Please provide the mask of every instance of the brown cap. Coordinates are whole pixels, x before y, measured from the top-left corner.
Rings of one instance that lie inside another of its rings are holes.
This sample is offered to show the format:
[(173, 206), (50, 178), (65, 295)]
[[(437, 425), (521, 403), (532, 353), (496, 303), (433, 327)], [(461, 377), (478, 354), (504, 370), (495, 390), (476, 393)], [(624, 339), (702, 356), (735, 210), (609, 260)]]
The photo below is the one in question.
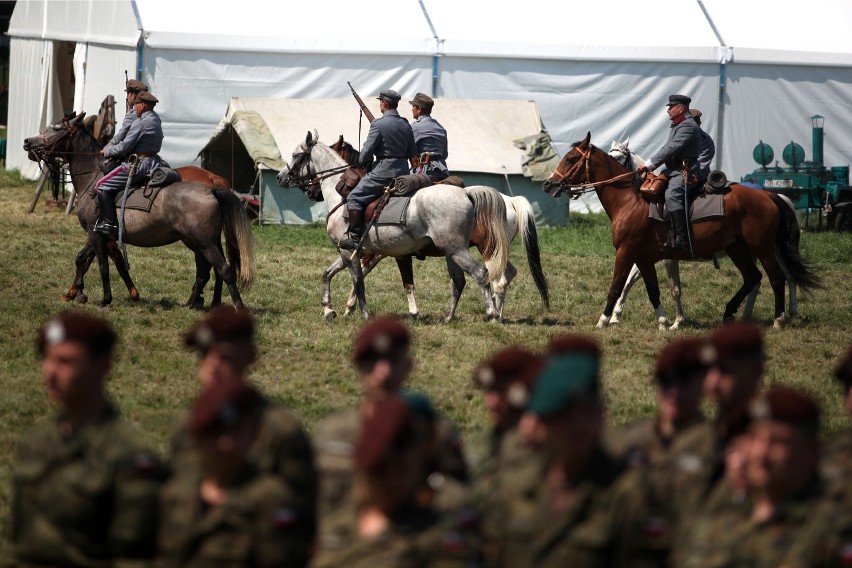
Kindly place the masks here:
[(415, 430), (413, 426), (411, 410), (408, 404), (400, 397), (391, 397), (377, 402), (374, 407), (371, 415), (363, 421), (356, 445), (354, 457), (356, 468), (362, 471), (371, 472), (375, 471), (387, 457), (397, 453), (415, 439)]
[(548, 354), (581, 353), (587, 353), (592, 355), (598, 360), (601, 355), (601, 349), (599, 343), (593, 338), (589, 336), (578, 334), (563, 334), (565, 335), (556, 336), (552, 338), (547, 350)]
[(430, 113), (434, 105), (434, 100), (430, 97), (423, 93), (417, 93), (413, 99), (409, 101), (409, 104), (419, 107), (426, 111), (427, 114)]
[(40, 354), (44, 355), (48, 346), (68, 341), (75, 341), (85, 344), (90, 353), (95, 356), (111, 353), (117, 339), (116, 334), (110, 323), (98, 317), (83, 312), (71, 311), (61, 314), (45, 322), (40, 331), (37, 341), (37, 347)]
[(149, 89), (147, 85), (140, 81), (135, 79), (129, 79), (126, 83), (126, 87), (125, 92), (131, 92), (136, 93), (143, 92), (147, 92)]
[(700, 119), (702, 115), (702, 112), (697, 109), (694, 108), (690, 109), (690, 114), (696, 119)]
[(712, 356), (713, 348), (705, 338), (693, 337), (676, 340), (663, 347), (657, 358), (655, 372), (655, 378), (658, 383), (664, 386), (688, 382), (694, 372), (708, 369), (708, 360)]
[(185, 345), (203, 350), (209, 349), (215, 342), (231, 342), (252, 341), (254, 334), (254, 319), (247, 309), (238, 309), (228, 306), (219, 306), (211, 311), (205, 318), (188, 331), (184, 337)]
[(716, 353), (710, 352), (707, 357), (707, 363), (714, 363), (720, 359), (763, 357), (763, 342), (761, 330), (753, 323), (741, 321), (727, 323), (716, 328), (711, 335), (710, 341)]
[(845, 355), (838, 363), (835, 369), (834, 374), (835, 378), (846, 386), (852, 385), (852, 345), (851, 343)]
[(543, 358), (533, 352), (521, 347), (513, 346), (508, 346), (496, 352), (488, 359), (480, 363), (474, 372), (473, 380), (476, 385), (488, 391), (497, 391), (505, 393), (508, 404), (512, 407), (519, 409), (524, 409), (529, 400), (535, 380), (543, 362)]
[(819, 420), (820, 416), (819, 407), (812, 397), (794, 388), (783, 386), (776, 386), (771, 388), (752, 402), (750, 409), (750, 416), (753, 421), (759, 421), (768, 420), (786, 423), (803, 428), (815, 435), (819, 429)]
[(258, 411), (263, 405), (263, 397), (258, 391), (248, 384), (242, 381), (227, 381), (219, 383), (215, 383), (201, 393), (192, 406), (189, 423), (189, 431), (192, 436), (197, 439), (227, 431), (246, 420), (255, 417)]
[(159, 102), (157, 98), (152, 94), (146, 91), (143, 91), (137, 95), (137, 101), (143, 102), (147, 104), (154, 105)]
[(356, 364), (371, 360), (386, 359), (392, 356), (405, 353), (409, 348), (411, 337), (407, 326), (397, 319), (390, 317), (380, 317), (372, 320), (363, 326), (355, 342), (353, 350), (353, 360)]

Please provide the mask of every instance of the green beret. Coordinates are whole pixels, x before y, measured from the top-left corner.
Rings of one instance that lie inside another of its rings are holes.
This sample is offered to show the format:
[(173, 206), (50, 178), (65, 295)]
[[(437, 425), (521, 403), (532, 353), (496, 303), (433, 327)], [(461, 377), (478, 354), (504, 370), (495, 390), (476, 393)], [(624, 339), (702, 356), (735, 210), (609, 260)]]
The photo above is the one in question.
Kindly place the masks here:
[(575, 352), (550, 356), (547, 360), (538, 376), (528, 410), (542, 418), (546, 418), (571, 407), (579, 401), (598, 398), (599, 388), (598, 376), (599, 372), (598, 358), (587, 352)]

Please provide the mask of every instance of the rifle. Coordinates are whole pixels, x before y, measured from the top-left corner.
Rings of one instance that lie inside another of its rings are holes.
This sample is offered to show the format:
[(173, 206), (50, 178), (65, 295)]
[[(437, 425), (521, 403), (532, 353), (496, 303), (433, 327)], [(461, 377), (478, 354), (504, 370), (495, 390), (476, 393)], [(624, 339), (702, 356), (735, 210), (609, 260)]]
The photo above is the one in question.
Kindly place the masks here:
[(356, 92), (352, 86), (350, 82), (347, 81), (347, 85), (348, 85), (354, 97), (359, 105), (361, 110), (368, 120), (371, 123), (376, 119), (372, 113), (366, 105), (361, 98)]
[[(126, 97), (125, 100), (125, 113), (129, 112), (131, 107)], [(129, 81), (128, 72), (125, 68), (125, 84), (127, 87), (127, 82)]]

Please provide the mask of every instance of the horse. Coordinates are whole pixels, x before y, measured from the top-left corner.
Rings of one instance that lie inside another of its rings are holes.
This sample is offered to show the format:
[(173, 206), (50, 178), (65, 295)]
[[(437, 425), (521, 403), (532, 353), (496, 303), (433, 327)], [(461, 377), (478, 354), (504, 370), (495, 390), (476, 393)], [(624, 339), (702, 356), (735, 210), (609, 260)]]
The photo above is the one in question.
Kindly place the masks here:
[[(507, 213), (505, 228), (510, 245), (518, 234), (521, 234), (529, 268), (545, 309), (549, 309), (549, 288), (541, 263), (538, 239), (533, 210), (528, 200), (522, 196), (510, 196), (500, 193), (505, 203)], [(414, 293), (413, 260), (411, 256), (395, 257), (408, 302), (409, 317), (417, 318), (419, 314)], [(496, 307), (502, 318), (505, 296), (509, 286), (518, 273), (517, 268), (507, 258), (506, 269), (498, 279), (491, 284), (492, 294)], [(340, 135), (337, 141), (329, 147), (351, 166), (359, 162), (359, 152)], [(365, 278), (384, 257), (379, 256), (364, 256), (361, 260)], [(357, 298), (353, 289), (347, 302), (344, 315), (348, 315), (354, 310)], [(485, 254), (484, 243), (474, 242), (481, 254)], [(433, 255), (440, 256), (440, 252), (436, 251)], [(460, 288), (457, 293), (463, 293)]]
[[(240, 292), (250, 288), (255, 272), (250, 223), (241, 202), (232, 192), (193, 181), (182, 181), (162, 188), (157, 195), (154, 204), (149, 213), (127, 209), (124, 219), (124, 241), (135, 246), (156, 247), (182, 241), (195, 253), (196, 277), (187, 306), (196, 307), (213, 268), (228, 288), (233, 304), (237, 307), (244, 307)], [(102, 306), (108, 306), (112, 300), (109, 275), (107, 238), (92, 230), (99, 213), (94, 185), (103, 175), (99, 166), (99, 145), (89, 130), (83, 127), (84, 114), (72, 113), (37, 135), (24, 140), (24, 149), (32, 160), (42, 162), (52, 157), (62, 158), (68, 163), (73, 186), (78, 197), (77, 213), (79, 222), (88, 235), (87, 245), (77, 255), (77, 293), (83, 295), (83, 275), (90, 246), (96, 251), (103, 288)], [(221, 239), (223, 231), (225, 235), (226, 260)]]
[[(669, 330), (676, 330), (685, 319), (681, 298), (681, 285), (679, 267), (679, 261), (675, 259), (663, 259), (663, 263), (675, 307), (676, 314), (675, 321), (670, 325)], [(632, 170), (644, 163), (645, 159), (632, 151), (629, 147), (629, 137), (623, 142), (612, 141), (609, 154), (627, 169)], [(610, 323), (618, 323), (626, 301), (628, 293), (641, 276), (638, 266), (634, 264), (630, 272), (623, 290), (616, 303)], [(743, 310), (742, 318), (751, 318), (759, 289), (759, 282), (747, 297)], [(795, 282), (787, 278), (789, 297), (789, 316), (794, 317), (798, 314)], [(785, 195), (779, 195), (791, 209), (795, 212), (794, 204)], [(797, 213), (797, 223), (801, 224)], [(662, 324), (661, 329), (666, 327)]]
[[(576, 143), (561, 159), (555, 170), (543, 184), (543, 191), (555, 197), (567, 192), (572, 198), (594, 190), (611, 221), (613, 244), (616, 250), (613, 276), (604, 310), (597, 323), (598, 329), (610, 324), (615, 304), (626, 282), (630, 268), (634, 263), (638, 266), (659, 325), (666, 323), (659, 297), (659, 286), (654, 264), (663, 259), (693, 260), (688, 251), (673, 250), (662, 247), (668, 236), (667, 225), (649, 220), (648, 204), (640, 195), (635, 174), (605, 152), (591, 144), (591, 132), (583, 140)], [(694, 258), (705, 258), (723, 249), (743, 276), (743, 284), (726, 305), (722, 321), (732, 320), (746, 296), (760, 281), (762, 276), (753, 259), (759, 260), (771, 284), (774, 295), (773, 327), (780, 328), (785, 320), (784, 282), (786, 273), (802, 290), (808, 291), (821, 285), (820, 279), (801, 257), (798, 249), (800, 233), (795, 213), (775, 194), (756, 191), (735, 183), (724, 196), (724, 217), (695, 223), (691, 228)]]
[[(405, 213), (405, 222), (400, 225), (373, 225), (362, 239), (364, 253), (374, 256), (409, 256), (432, 245), (444, 253), (451, 278), (451, 294), (450, 307), (444, 320), (448, 322), (453, 319), (460, 289), (464, 287), (464, 272), (472, 276), (480, 287), (486, 308), (486, 319), (500, 321), (500, 316), (495, 307), (489, 284), (506, 270), (508, 241), (503, 224), (506, 215), (503, 201), (496, 190), (483, 186), (464, 188), (453, 186), (429, 186), (419, 190), (413, 195)], [(335, 246), (343, 239), (348, 226), (343, 216), (343, 200), (334, 187), (348, 165), (334, 150), (318, 141), (318, 136), (309, 131), (304, 142), (297, 145), (292, 155), (292, 161), (279, 172), (277, 179), (281, 187), (299, 187), (312, 201), (324, 201), (328, 207), (327, 232)], [(370, 319), (365, 297), (362, 265), (346, 251), (341, 251), (339, 257), (324, 271), (322, 303), (325, 319), (330, 320), (336, 316), (331, 303), (331, 278), (345, 268), (349, 269), (362, 318)], [(468, 249), (473, 232), (481, 234), (489, 252), (484, 266), (475, 260)]]

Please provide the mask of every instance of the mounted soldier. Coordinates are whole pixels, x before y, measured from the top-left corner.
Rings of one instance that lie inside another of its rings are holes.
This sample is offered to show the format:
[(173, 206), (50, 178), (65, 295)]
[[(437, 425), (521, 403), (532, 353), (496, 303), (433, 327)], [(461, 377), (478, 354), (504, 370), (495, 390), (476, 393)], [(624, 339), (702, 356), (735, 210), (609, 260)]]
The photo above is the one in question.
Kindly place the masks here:
[(372, 168), (351, 192), (346, 200), (349, 219), (349, 237), (340, 241), (339, 247), (348, 250), (357, 250), (365, 228), (364, 212), (369, 203), (381, 195), (385, 187), (391, 184), (394, 178), (409, 173), (409, 161), (416, 157), (417, 150), (412, 129), (407, 120), (399, 115), (397, 108), (401, 97), (399, 93), (393, 90), (383, 90), (378, 98), (383, 116), (375, 120), (371, 123), (368, 135), (361, 150), (359, 161), (363, 166), (375, 159)]
[[(699, 176), (701, 184), (705, 183), (711, 171), (710, 165), (715, 155), (715, 143), (707, 132), (700, 128), (701, 141), (700, 150), (698, 157), (700, 172)], [(701, 121), (702, 113), (699, 109), (691, 108), (690, 113), (698, 126), (701, 127)]]
[(434, 100), (423, 93), (417, 93), (413, 99), (408, 102), (412, 105), (412, 114), (415, 121), (412, 125), (412, 129), (419, 156), (418, 167), (412, 168), (411, 173), (425, 173), (435, 182), (449, 177), (449, 173), (446, 161), (448, 154), (448, 145), (447, 132), (443, 126), (431, 116)]
[(690, 97), (679, 94), (668, 96), (667, 112), (671, 122), (670, 130), (667, 142), (658, 152), (636, 170), (640, 174), (651, 171), (664, 164), (663, 174), (670, 180), (665, 193), (665, 203), (670, 215), (673, 234), (673, 240), (665, 246), (675, 249), (688, 250), (688, 200), (692, 200), (700, 187), (699, 168), (698, 158), (701, 146), (701, 131), (689, 111)]
[[(134, 110), (137, 118), (133, 121), (123, 140), (116, 144), (110, 143), (100, 152), (104, 157), (123, 159), (122, 163), (104, 176), (96, 185), (100, 210), (100, 216), (93, 230), (109, 236), (115, 236), (118, 226), (118, 220), (114, 203), (115, 195), (128, 187), (128, 177), (132, 175), (131, 185), (137, 184), (149, 176), (152, 170), (161, 165), (169, 166), (159, 157), (163, 136), (160, 116), (154, 111), (154, 107), (159, 101), (154, 95), (146, 91), (142, 91), (137, 95)], [(127, 157), (134, 153), (139, 157), (138, 168), (132, 173)]]

